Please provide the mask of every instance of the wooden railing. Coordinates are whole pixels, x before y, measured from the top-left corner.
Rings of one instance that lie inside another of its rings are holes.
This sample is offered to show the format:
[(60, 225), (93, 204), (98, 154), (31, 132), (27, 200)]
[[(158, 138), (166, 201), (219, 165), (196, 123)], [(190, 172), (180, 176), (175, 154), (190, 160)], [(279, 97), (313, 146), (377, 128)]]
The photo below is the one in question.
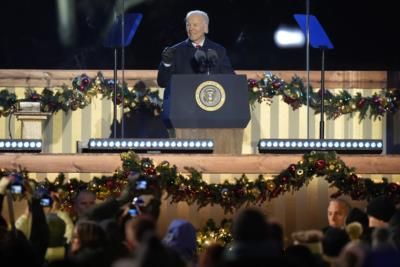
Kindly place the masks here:
[[(74, 77), (83, 73), (87, 74), (89, 77), (93, 77), (97, 74), (98, 70), (22, 70), (6, 69), (0, 71), (0, 87), (49, 87), (60, 86), (64, 84), (69, 85)], [(366, 89), (375, 88), (383, 88), (387, 86), (387, 71), (325, 71), (325, 84), (326, 88), (361, 88)], [(126, 70), (124, 74), (125, 80), (129, 86), (139, 80), (145, 81), (150, 86), (156, 86), (156, 70)], [(284, 71), (276, 70), (271, 72), (277, 75), (288, 82), (295, 74), (305, 80), (307, 76), (305, 71)], [(310, 82), (312, 86), (318, 88), (320, 83), (320, 71), (310, 71)], [(236, 74), (246, 74), (249, 79), (259, 79), (264, 71), (245, 71), (237, 70)], [(110, 80), (113, 76), (113, 70), (102, 70), (103, 75)], [(119, 79), (123, 76), (120, 70), (118, 74)]]
[[(183, 172), (185, 167), (192, 167), (204, 173), (213, 174), (223, 174), (232, 173), (237, 174), (246, 173), (251, 174), (278, 173), (287, 168), (289, 164), (296, 163), (301, 160), (302, 154), (296, 154), (285, 155), (277, 154), (253, 155), (233, 155), (211, 154), (140, 154), (141, 157), (147, 157), (153, 159), (156, 163), (160, 163), (165, 160), (172, 164), (177, 166), (179, 170)], [(72, 173), (111, 173), (121, 166), (120, 154), (0, 154), (0, 168), (13, 169), (21, 168), (29, 170), (30, 172), (45, 173), (53, 173), (57, 172)], [(400, 174), (400, 155), (338, 155), (348, 167), (354, 167), (359, 174)]]

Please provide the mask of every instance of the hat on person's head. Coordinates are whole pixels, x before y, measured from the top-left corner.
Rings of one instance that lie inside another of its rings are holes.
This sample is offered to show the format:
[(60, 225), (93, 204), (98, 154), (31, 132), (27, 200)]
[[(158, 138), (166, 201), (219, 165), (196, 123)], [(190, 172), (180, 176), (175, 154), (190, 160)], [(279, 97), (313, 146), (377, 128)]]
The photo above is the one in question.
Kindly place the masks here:
[(197, 247), (196, 230), (193, 225), (193, 224), (188, 221), (181, 219), (174, 219), (169, 225), (167, 234), (165, 236), (162, 241), (166, 246), (171, 248), (178, 252), (184, 259), (190, 261), (194, 259), (196, 252)]
[(394, 203), (388, 198), (385, 196), (380, 196), (373, 199), (368, 203), (367, 208), (367, 214), (370, 216), (385, 222), (389, 222), (389, 221), (394, 214), (396, 210)]

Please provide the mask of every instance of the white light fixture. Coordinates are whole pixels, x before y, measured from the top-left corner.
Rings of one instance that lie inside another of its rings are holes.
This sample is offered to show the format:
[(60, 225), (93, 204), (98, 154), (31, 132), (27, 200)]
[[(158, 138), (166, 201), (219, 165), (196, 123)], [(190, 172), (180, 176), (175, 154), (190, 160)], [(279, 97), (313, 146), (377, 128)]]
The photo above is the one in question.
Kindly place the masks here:
[(261, 139), (258, 144), (259, 153), (302, 153), (313, 150), (324, 151), (336, 151), (337, 153), (348, 154), (380, 154), (383, 150), (383, 141), (381, 140), (365, 139), (367, 140), (353, 139), (350, 140), (346, 139), (326, 139), (322, 140), (298, 139)]
[(141, 152), (145, 153), (148, 152), (171, 153), (212, 153), (214, 148), (214, 141), (210, 139), (131, 139), (133, 138), (125, 139), (108, 139), (92, 138), (85, 144), (81, 142), (81, 148), (77, 150), (84, 152), (118, 152), (130, 150), (137, 152)]
[(0, 139), (0, 152), (41, 152), (42, 150), (42, 140), (38, 139)]

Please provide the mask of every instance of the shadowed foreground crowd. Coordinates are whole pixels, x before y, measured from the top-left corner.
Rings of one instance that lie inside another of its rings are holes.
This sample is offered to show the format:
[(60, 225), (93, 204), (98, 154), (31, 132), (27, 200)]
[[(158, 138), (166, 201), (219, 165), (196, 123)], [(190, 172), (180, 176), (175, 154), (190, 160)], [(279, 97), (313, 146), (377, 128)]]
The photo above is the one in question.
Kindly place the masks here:
[[(160, 236), (157, 227), (160, 203), (158, 198), (148, 199), (142, 202), (132, 194), (133, 178), (119, 198), (112, 198), (96, 204), (95, 195), (87, 191), (80, 192), (76, 197), (73, 207), (74, 213), (70, 214), (60, 210), (56, 195), (52, 195), (53, 202), (51, 207), (43, 207), (29, 184), (25, 185), (28, 202), (28, 210), (12, 224), (0, 216), (0, 256), (1, 266), (21, 266), (44, 267), (69, 266), (84, 267), (88, 266), (105, 267), (198, 267), (258, 266), (321, 267), (339, 267), (400, 266), (400, 212), (388, 197), (378, 197), (368, 203), (365, 211), (352, 207), (344, 199), (334, 199), (330, 201), (327, 211), (329, 225), (324, 228), (292, 233), (293, 242), (285, 245), (282, 225), (271, 220), (258, 209), (250, 208), (241, 211), (235, 216), (232, 227), (233, 242), (226, 245), (212, 243), (199, 253), (196, 246), (196, 230), (191, 222), (186, 220), (176, 219), (171, 222), (165, 236)], [(0, 207), (7, 202), (11, 177), (3, 177), (0, 181)], [(136, 203), (132, 206), (132, 199), (136, 198)]]

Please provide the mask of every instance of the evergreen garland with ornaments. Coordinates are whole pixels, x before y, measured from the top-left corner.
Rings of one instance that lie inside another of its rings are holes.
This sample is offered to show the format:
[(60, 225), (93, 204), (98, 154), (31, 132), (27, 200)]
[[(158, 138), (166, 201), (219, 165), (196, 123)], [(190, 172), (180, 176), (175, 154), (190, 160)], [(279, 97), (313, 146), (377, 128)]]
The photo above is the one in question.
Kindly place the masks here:
[[(90, 181), (86, 182), (75, 179), (66, 180), (62, 173), (53, 181), (45, 180), (37, 183), (43, 188), (58, 193), (62, 206), (67, 209), (71, 207), (73, 199), (77, 192), (84, 189), (94, 192), (100, 200), (113, 196), (118, 196), (127, 184), (127, 177), (131, 174), (147, 181), (148, 187), (137, 194), (155, 194), (164, 193), (166, 198), (172, 203), (185, 202), (190, 205), (196, 204), (199, 209), (209, 205), (218, 205), (222, 207), (225, 213), (231, 213), (243, 206), (260, 205), (286, 193), (293, 193), (308, 185), (312, 179), (321, 178), (327, 181), (329, 186), (338, 189), (331, 197), (337, 197), (341, 195), (348, 195), (355, 200), (368, 200), (381, 195), (389, 196), (397, 203), (400, 199), (400, 185), (385, 178), (378, 182), (368, 178), (359, 177), (354, 169), (348, 166), (339, 158), (335, 152), (318, 152), (312, 151), (303, 155), (302, 159), (295, 163), (290, 164), (277, 175), (267, 178), (260, 174), (256, 179), (250, 180), (245, 174), (230, 181), (227, 180), (221, 183), (207, 183), (202, 178), (202, 174), (193, 168), (187, 167), (184, 172), (180, 172), (175, 165), (171, 166), (167, 160), (156, 165), (151, 158), (141, 158), (133, 152), (121, 153), (122, 167), (117, 169), (112, 176), (95, 177)], [(23, 172), (1, 170), (0, 175), (4, 176), (11, 173), (29, 180), (29, 173)]]

